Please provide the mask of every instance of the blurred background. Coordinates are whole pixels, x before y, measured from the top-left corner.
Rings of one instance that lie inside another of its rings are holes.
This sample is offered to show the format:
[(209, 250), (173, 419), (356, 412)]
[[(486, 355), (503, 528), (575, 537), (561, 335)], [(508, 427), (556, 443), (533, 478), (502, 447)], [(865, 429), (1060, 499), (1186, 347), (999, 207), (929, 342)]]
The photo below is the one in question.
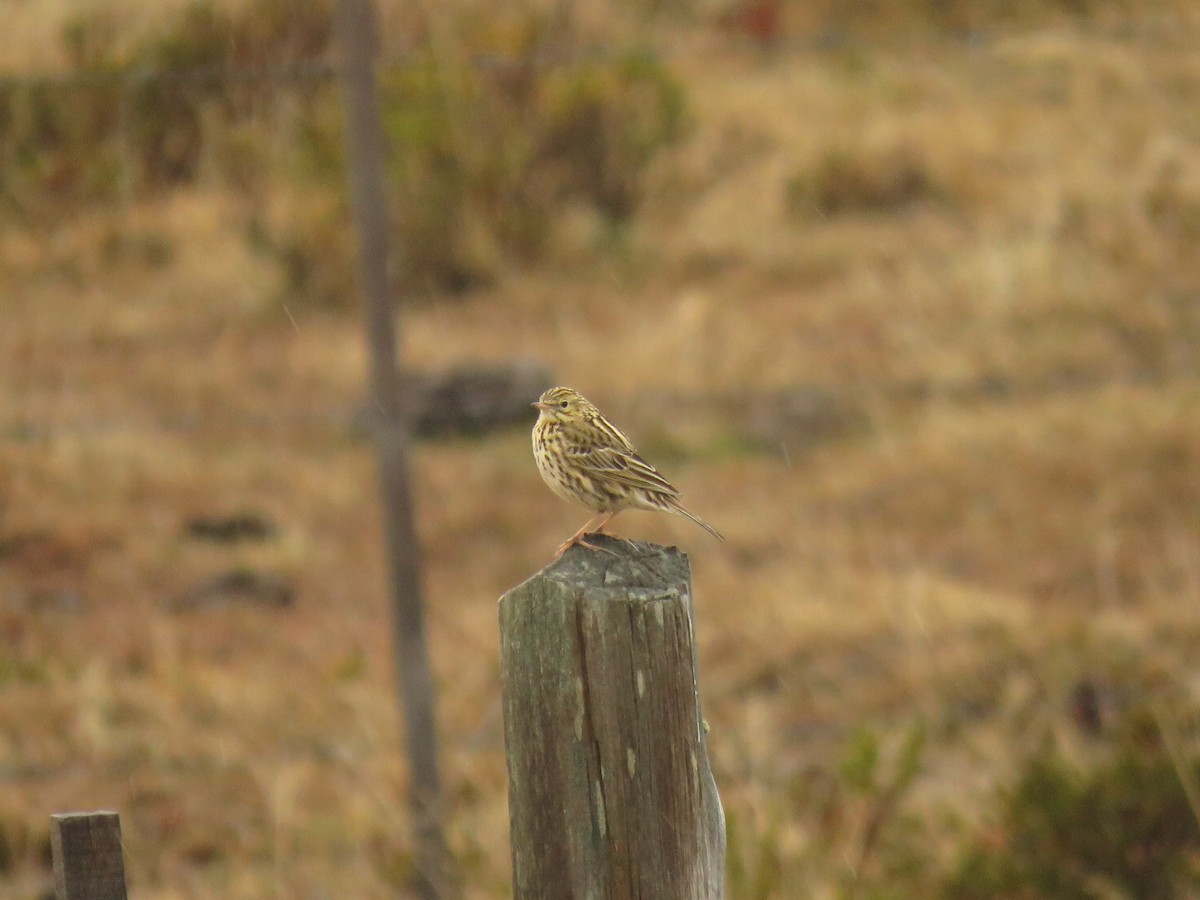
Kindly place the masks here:
[[(1182, 897), (1200, 894), (1200, 668), (1200, 6), (1187, 0), (911, 0), (855, 5), (816, 0), (453, 0), (435, 5), (380, 2), (383, 106), (404, 366), (421, 375), (517, 365), (560, 382), (589, 395), (683, 491), (686, 503), (730, 537), (720, 545), (682, 519), (633, 513), (616, 521), (619, 534), (683, 545), (693, 562), (701, 683), (711, 756), (728, 819), (730, 897)], [(402, 893), (412, 866), (373, 452), (360, 420), (366, 374), (328, 0), (3, 0), (0, 34), (0, 894), (20, 899), (47, 896), (49, 813), (103, 807), (120, 811), (132, 893), (139, 898), (388, 897)], [(510, 894), (495, 600), (540, 567), (586, 516), (546, 490), (531, 461), (531, 410), (508, 427), (421, 437), (413, 450), (450, 846), (469, 898)]]

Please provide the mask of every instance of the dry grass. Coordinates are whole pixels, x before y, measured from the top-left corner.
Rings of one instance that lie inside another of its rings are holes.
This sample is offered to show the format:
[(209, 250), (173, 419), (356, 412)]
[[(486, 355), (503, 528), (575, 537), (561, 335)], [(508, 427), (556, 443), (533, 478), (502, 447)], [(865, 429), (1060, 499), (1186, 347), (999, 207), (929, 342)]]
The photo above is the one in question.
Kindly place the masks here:
[[(695, 118), (691, 139), (657, 164), (647, 206), (622, 242), (599, 253), (586, 226), (565, 232), (544, 268), (511, 272), (494, 288), (423, 305), (403, 318), (407, 362), (427, 370), (472, 360), (537, 358), (597, 401), (640, 442), (677, 456), (667, 467), (692, 506), (731, 537), (724, 546), (663, 517), (628, 515), (625, 532), (688, 546), (695, 570), (702, 681), (721, 796), (745, 840), (733, 847), (744, 867), (778, 867), (777, 896), (833, 896), (864, 841), (866, 809), (820, 803), (856, 727), (876, 729), (890, 753), (915, 721), (928, 729), (922, 770), (905, 804), (926, 823), (930, 858), (948, 855), (1020, 755), (1048, 732), (1087, 755), (1065, 711), (1072, 688), (1088, 679), (1125, 698), (1168, 694), (1194, 707), (1200, 620), (1200, 161), (1193, 111), (1200, 92), (1195, 24), (1102, 29), (1092, 21), (1023, 26), (982, 45), (937, 39), (759, 56), (703, 21), (680, 24), (673, 56)], [(7, 897), (44, 892), (49, 812), (103, 806), (121, 810), (134, 893), (143, 898), (389, 896), (406, 872), (408, 840), (370, 451), (341, 415), (361, 400), (360, 324), (350, 315), (278, 300), (287, 274), (245, 236), (254, 200), (206, 184), (78, 217), (49, 234), (0, 232), (0, 881)], [(472, 898), (507, 895), (506, 807), (496, 659), (495, 598), (538, 566), (577, 519), (539, 484), (524, 433), (419, 446), (415, 463), (453, 845)], [(741, 396), (814, 383), (863, 414), (863, 425), (831, 441), (747, 440), (737, 432)], [(216, 570), (261, 567), (297, 585), (295, 609), (165, 612), (160, 603)], [(181, 534), (191, 516), (255, 510), (280, 525), (275, 541), (229, 549), (200, 545)], [(19, 36), (9, 29), (0, 56), (11, 69), (45, 58), (69, 3), (22, 3)], [(925, 188), (894, 194), (897, 159)], [(272, 194), (270, 216), (304, 211), (303, 203)], [(112, 15), (139, 20), (145, 5), (126, 0)]]

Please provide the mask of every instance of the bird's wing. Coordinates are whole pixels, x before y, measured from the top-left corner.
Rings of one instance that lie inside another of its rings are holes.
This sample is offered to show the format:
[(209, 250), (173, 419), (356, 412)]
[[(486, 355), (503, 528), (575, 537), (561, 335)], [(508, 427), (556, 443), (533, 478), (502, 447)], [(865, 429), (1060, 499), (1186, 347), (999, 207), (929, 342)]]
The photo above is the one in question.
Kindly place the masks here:
[(591, 417), (588, 421), (592, 428), (598, 430), (608, 437), (607, 443), (635, 457), (637, 456), (634, 446), (622, 432), (597, 413), (595, 416)]
[(653, 492), (674, 499), (680, 497), (680, 492), (658, 473), (656, 469), (635, 453), (618, 450), (614, 448), (590, 448), (573, 453), (577, 462), (592, 477), (602, 480), (606, 479), (634, 488)]

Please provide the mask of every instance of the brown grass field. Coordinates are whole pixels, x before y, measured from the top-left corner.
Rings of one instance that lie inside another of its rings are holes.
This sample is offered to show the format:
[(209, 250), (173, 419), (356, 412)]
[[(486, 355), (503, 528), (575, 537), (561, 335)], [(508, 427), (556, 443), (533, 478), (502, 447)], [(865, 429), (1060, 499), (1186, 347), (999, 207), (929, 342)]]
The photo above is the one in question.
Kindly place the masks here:
[[(533, 359), (596, 401), (683, 490), (687, 504), (730, 536), (722, 545), (682, 520), (637, 513), (617, 519), (619, 533), (684, 546), (694, 565), (701, 685), (718, 783), (731, 825), (731, 898), (906, 896), (897, 859), (918, 859), (932, 885), (966, 842), (996, 826), (998, 794), (1027, 756), (1048, 743), (1082, 767), (1104, 753), (1122, 709), (1153, 703), (1193, 757), (1200, 746), (1200, 11), (1194, 4), (1030, 4), (1022, 19), (966, 21), (981, 37), (927, 24), (915, 1), (884, 21), (845, 21), (845, 40), (817, 40), (837, 5), (784, 6), (778, 47), (760, 49), (741, 32), (735, 4), (638, 18), (629, 5), (573, 4), (581, 28), (647, 31), (686, 91), (689, 130), (647, 170), (643, 204), (623, 232), (598, 241), (594, 219), (571, 212), (537, 263), (504, 262), (492, 282), (453, 294), (429, 290), (401, 312), (404, 362), (419, 370)], [(76, 208), (47, 225), (0, 219), (0, 895), (23, 899), (47, 895), (49, 813), (103, 807), (121, 812), (132, 896), (148, 899), (394, 897), (408, 874), (410, 843), (371, 444), (336, 414), (361, 404), (366, 366), (356, 308), (289, 298), (279, 259), (255, 251), (244, 225), (256, 211), (277, 222), (310, 215), (304, 193), (279, 187), (249, 194), (204, 173), (189, 184)], [(525, 429), (416, 445), (415, 466), (451, 845), (469, 898), (509, 896), (506, 792), (497, 664), (496, 598), (537, 569), (582, 519), (540, 484)], [(55, 70), (69, 2), (25, 0), (6, 13), (0, 72)], [(265, 571), (296, 586), (296, 605), (278, 610), (231, 604), (180, 613), (163, 602), (213, 574), (236, 567)], [(923, 736), (918, 771), (893, 804), (853, 784), (854, 753), (877, 743), (881, 782), (917, 728)], [(279, 534), (265, 542), (214, 546), (184, 536), (190, 518), (247, 512), (269, 517)], [(120, 0), (110, 14), (131, 29), (156, 29), (186, 4)], [(804, 390), (821, 397), (840, 426), (821, 432), (786, 399)], [(1094, 736), (1070, 712), (1081, 685), (1097, 689), (1105, 722)]]

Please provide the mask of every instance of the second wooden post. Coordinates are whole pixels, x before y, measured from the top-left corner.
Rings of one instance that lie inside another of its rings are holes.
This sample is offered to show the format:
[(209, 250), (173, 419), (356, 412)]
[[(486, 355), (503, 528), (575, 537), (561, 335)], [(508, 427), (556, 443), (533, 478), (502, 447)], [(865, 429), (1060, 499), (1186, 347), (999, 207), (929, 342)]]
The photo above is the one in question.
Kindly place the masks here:
[(686, 556), (674, 548), (588, 536), (601, 550), (577, 547), (500, 599), (501, 669), (509, 790), (514, 898), (659, 898), (663, 900), (707, 900), (722, 897), (725, 842), (723, 813), (707, 757), (693, 636), (690, 572)]

